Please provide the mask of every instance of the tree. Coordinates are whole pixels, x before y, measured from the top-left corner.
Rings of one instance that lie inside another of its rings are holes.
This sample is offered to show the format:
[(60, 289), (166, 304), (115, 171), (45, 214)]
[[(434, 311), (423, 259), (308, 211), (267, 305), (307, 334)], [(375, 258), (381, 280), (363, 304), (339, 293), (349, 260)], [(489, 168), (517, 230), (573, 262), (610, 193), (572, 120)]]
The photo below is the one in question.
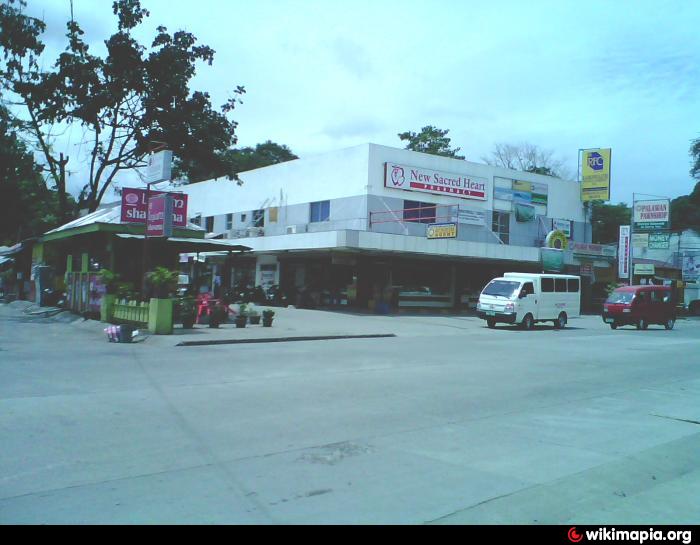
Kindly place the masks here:
[(516, 145), (504, 143), (496, 143), (494, 146), (490, 156), (482, 157), (483, 161), (490, 165), (498, 166), (510, 169), (568, 179), (569, 175), (564, 166), (564, 162), (553, 158), (553, 152), (549, 150), (544, 150), (535, 145), (527, 143), (521, 143)]
[[(39, 235), (60, 224), (58, 194), (47, 188), (41, 175), (41, 168), (35, 164), (33, 156), (27, 149), (26, 145), (18, 138), (17, 123), (6, 108), (0, 106), (0, 245), (10, 245), (30, 236)], [(75, 204), (71, 199), (67, 199), (67, 205), (70, 211), (74, 210)]]
[(407, 141), (406, 149), (414, 151), (464, 160), (465, 156), (457, 155), (461, 148), (456, 148), (452, 149), (450, 146), (451, 139), (445, 136), (449, 133), (449, 130), (442, 130), (429, 125), (422, 128), (419, 133), (409, 131), (398, 134), (398, 137), (403, 141)]
[[(223, 155), (225, 160), (236, 174), (263, 167), (296, 159), (299, 158), (285, 145), (281, 145), (268, 140), (267, 141), (254, 147), (247, 147), (236, 149), (227, 150)], [(210, 169), (206, 164), (201, 163), (190, 170), (189, 177), (191, 182), (206, 180), (214, 178), (220, 175)], [(175, 172), (176, 177), (181, 174), (178, 166)]]
[(695, 186), (693, 190), (689, 195), (681, 196), (671, 201), (671, 229), (680, 231), (690, 228), (700, 231), (700, 181)]
[(87, 135), (89, 171), (83, 194), (83, 205), (91, 211), (95, 210), (118, 172), (146, 166), (144, 159), (155, 143), (165, 143), (178, 159), (181, 172), (188, 176), (202, 171), (202, 165), (217, 175), (237, 179), (234, 166), (226, 153), (237, 141), (235, 130), (238, 124), (229, 117), (245, 90), (239, 86), (232, 90), (232, 96), (216, 111), (207, 92), (190, 90), (190, 83), (196, 72), (197, 62), (212, 64), (215, 52), (207, 45), (198, 45), (195, 36), (182, 30), (171, 34), (161, 25), (149, 48), (142, 46), (133, 36), (135, 30), (149, 14), (139, 0), (115, 0), (111, 7), (117, 19), (117, 30), (105, 42), (107, 52), (105, 57), (93, 56), (82, 38), (83, 32), (78, 23), (72, 20), (67, 23), (67, 46), (49, 70), (41, 69), (44, 46), (40, 38), (45, 29), (44, 23), (21, 13), (26, 0), (9, 0), (0, 6), (0, 41), (4, 54), (0, 69), (0, 80), (27, 114), (22, 128), (42, 157), (45, 169), (58, 190), (61, 203), (65, 200), (65, 176), (68, 159), (53, 149), (56, 128), (79, 125)]
[(620, 203), (616, 205), (602, 203), (594, 200), (591, 205), (592, 242), (598, 244), (606, 244), (617, 243), (619, 238), (619, 227), (622, 225), (630, 225), (631, 215), (631, 209), (626, 203)]
[(690, 154), (693, 160), (693, 164), (690, 171), (691, 176), (696, 179), (700, 179), (700, 138), (693, 140), (690, 150)]

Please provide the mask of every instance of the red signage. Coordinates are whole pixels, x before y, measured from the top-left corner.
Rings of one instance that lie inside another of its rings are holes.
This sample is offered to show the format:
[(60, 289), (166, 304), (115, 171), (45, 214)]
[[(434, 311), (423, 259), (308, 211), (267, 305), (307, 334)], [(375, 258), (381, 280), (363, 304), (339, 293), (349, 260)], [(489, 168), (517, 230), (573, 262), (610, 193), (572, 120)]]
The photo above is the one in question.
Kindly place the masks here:
[[(125, 188), (122, 190), (121, 223), (146, 223), (148, 204), (146, 201), (146, 190), (135, 188)], [(173, 226), (178, 227), (187, 227), (187, 208), (188, 198), (187, 194), (179, 193), (170, 193), (173, 197)], [(158, 191), (150, 191), (150, 195), (153, 196), (164, 194), (164, 192)]]
[(148, 217), (146, 225), (146, 232), (147, 236), (158, 237), (167, 237), (172, 236), (173, 216), (173, 199), (171, 194), (165, 194), (163, 193), (150, 197), (148, 205)]

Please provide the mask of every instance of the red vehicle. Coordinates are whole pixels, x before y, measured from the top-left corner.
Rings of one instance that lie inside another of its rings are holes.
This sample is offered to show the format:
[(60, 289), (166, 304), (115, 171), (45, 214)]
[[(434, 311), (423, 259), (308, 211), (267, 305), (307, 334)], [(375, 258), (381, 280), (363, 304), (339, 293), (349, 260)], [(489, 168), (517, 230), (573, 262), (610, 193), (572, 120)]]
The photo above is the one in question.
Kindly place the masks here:
[(646, 329), (651, 324), (663, 325), (667, 330), (673, 329), (676, 318), (676, 309), (672, 290), (670, 286), (642, 285), (638, 286), (628, 286), (618, 288), (605, 300), (602, 317), (604, 322), (609, 324), (612, 329), (625, 325), (636, 325), (637, 329)]

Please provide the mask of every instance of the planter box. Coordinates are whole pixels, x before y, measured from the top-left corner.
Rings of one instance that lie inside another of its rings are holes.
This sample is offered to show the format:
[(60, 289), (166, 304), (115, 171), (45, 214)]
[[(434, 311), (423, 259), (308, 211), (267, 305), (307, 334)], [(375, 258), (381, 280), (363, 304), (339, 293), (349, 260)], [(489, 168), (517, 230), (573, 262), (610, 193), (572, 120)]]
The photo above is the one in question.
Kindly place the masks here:
[(154, 334), (163, 334), (165, 335), (172, 334), (173, 328), (173, 309), (174, 303), (172, 299), (161, 299), (151, 298), (149, 306), (149, 310), (148, 329)]
[(102, 322), (111, 322), (113, 319), (115, 300), (116, 302), (116, 295), (112, 294), (104, 294), (101, 301), (100, 308), (100, 318)]

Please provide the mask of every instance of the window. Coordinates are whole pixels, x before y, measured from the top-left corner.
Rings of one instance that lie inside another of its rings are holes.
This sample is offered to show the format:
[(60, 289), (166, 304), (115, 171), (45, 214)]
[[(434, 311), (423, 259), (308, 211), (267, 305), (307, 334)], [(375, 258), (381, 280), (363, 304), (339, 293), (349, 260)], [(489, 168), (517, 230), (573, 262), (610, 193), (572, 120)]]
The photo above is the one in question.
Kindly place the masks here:
[(233, 227), (233, 214), (227, 214), (226, 217), (226, 229), (227, 231), (232, 229)]
[(522, 292), (525, 296), (532, 295), (535, 293), (534, 290), (534, 286), (532, 282), (527, 282), (523, 285)]
[(569, 279), (568, 278), (567, 283), (568, 292), (576, 293), (580, 291), (580, 283), (579, 279)]
[(555, 279), (555, 292), (567, 292), (567, 279), (564, 279), (559, 278)]
[(241, 222), (244, 223), (246, 222), (247, 218), (247, 214), (243, 213), (242, 215), (241, 213)]
[(546, 292), (554, 292), (554, 279), (552, 278), (548, 278), (544, 277), (542, 278), (541, 279), (541, 290), (543, 293)]
[(415, 201), (404, 200), (404, 206), (403, 217), (404, 221), (419, 223), (436, 223), (436, 205), (432, 203), (427, 203)]
[(318, 202), (314, 202), (310, 204), (310, 222), (312, 223), (329, 221), (330, 211), (330, 201), (322, 201)]
[(492, 230), (500, 239), (504, 244), (509, 244), (509, 233), (510, 213), (494, 211), (493, 214), (492, 226)]
[(211, 216), (210, 217), (206, 217), (205, 222), (206, 227), (205, 228), (207, 232), (213, 232), (214, 228), (214, 218), (215, 217)]
[(264, 227), (265, 223), (264, 218), (264, 210), (260, 209), (262, 210), (257, 210), (253, 211), (252, 219), (252, 223), (253, 227), (260, 227), (260, 228)]

